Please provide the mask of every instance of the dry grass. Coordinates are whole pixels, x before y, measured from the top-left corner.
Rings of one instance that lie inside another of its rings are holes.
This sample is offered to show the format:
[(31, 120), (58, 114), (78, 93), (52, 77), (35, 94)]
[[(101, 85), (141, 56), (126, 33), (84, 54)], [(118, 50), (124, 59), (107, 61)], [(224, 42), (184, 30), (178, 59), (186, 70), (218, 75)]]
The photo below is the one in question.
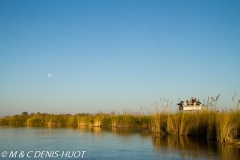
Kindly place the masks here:
[[(168, 104), (165, 98), (162, 102), (163, 111), (160, 111), (155, 102), (155, 111), (151, 113), (143, 114), (143, 112), (137, 112), (135, 113), (128, 110), (123, 110), (123, 113), (115, 114), (116, 113), (107, 114), (100, 112), (96, 114), (76, 114), (78, 115), (62, 114), (55, 115), (53, 114), (44, 114), (40, 113), (28, 115), (23, 115), (7, 116), (0, 119), (0, 125), (19, 126), (19, 125), (26, 126), (72, 126), (78, 126), (101, 127), (132, 128), (147, 129), (151, 132), (157, 134), (171, 135), (188, 136), (202, 136), (220, 142), (228, 143), (240, 138), (240, 110), (236, 107), (232, 110), (219, 112), (214, 109), (210, 110), (206, 110), (199, 112), (179, 112), (173, 113), (167, 110)], [(215, 103), (213, 106), (215, 107)]]

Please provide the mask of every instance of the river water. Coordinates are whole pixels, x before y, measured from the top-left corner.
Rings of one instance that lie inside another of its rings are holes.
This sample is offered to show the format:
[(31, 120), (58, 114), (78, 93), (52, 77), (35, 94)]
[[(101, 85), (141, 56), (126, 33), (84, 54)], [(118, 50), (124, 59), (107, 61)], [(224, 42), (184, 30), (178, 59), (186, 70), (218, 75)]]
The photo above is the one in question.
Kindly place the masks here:
[(159, 135), (153, 135), (136, 132), (135, 131), (111, 129), (111, 128), (104, 129), (100, 128), (48, 128), (26, 127), (0, 127), (0, 159), (53, 159), (57, 160), (64, 159), (98, 159), (102, 160), (109, 159), (169, 159), (219, 159), (226, 160), (224, 159), (235, 160), (240, 159), (240, 150), (237, 146), (220, 144), (213, 142), (209, 142), (203, 138), (192, 138), (173, 136), (163, 137), (159, 137)]

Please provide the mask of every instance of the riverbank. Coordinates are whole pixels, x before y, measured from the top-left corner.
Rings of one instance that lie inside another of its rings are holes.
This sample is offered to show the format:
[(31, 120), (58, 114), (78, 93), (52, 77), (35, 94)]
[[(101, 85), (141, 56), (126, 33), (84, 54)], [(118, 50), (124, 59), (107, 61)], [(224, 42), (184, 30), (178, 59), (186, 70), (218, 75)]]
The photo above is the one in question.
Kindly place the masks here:
[(233, 143), (236, 139), (240, 139), (240, 110), (235, 110), (220, 112), (212, 110), (206, 110), (199, 112), (181, 112), (173, 113), (165, 111), (161, 112), (160, 111), (156, 111), (151, 114), (135, 113), (129, 112), (125, 112), (121, 114), (107, 114), (103, 113), (91, 114), (78, 114), (74, 115), (66, 114), (50, 114), (44, 113), (30, 114), (32, 115), (25, 114), (10, 116), (5, 117), (0, 119), (0, 126), (39, 126), (54, 127), (73, 126), (104, 127), (129, 128), (139, 129), (141, 131), (148, 131), (152, 133), (156, 133), (164, 135), (194, 136), (198, 136), (205, 137), (211, 140), (215, 140), (219, 142), (228, 143)]

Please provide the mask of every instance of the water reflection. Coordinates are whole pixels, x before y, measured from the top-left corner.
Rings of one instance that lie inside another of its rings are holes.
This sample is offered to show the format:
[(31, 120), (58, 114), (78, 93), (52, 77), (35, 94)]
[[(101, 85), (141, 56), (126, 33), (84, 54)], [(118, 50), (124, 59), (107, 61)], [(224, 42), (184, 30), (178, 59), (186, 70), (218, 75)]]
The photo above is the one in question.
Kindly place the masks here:
[(90, 128), (86, 127), (84, 131), (90, 131), (96, 133), (112, 133), (112, 136), (116, 136), (117, 137), (121, 136), (122, 137), (126, 140), (130, 139), (134, 136), (138, 135), (143, 139), (152, 139), (152, 143), (156, 154), (162, 155), (166, 155), (167, 157), (172, 158), (173, 154), (177, 154), (177, 157), (194, 159), (202, 159), (203, 157), (208, 159), (223, 159), (221, 160), (230, 159), (240, 159), (240, 145), (239, 147), (235, 145), (217, 143), (212, 141), (208, 141), (206, 138), (200, 137), (194, 137), (178, 136), (172, 135), (174, 136), (163, 136), (148, 134), (140, 134), (138, 130), (131, 130), (124, 128), (118, 128), (114, 127), (110, 128), (104, 128), (96, 127)]
[(240, 159), (240, 146), (236, 146), (223, 144), (218, 144), (217, 149), (217, 151), (219, 155), (220, 157), (221, 155), (221, 159), (225, 160), (226, 159)]
[(240, 148), (237, 148), (239, 147), (228, 144), (221, 144), (209, 141), (207, 141), (207, 139), (199, 137), (174, 136), (169, 136), (161, 137), (154, 135), (152, 138), (152, 140), (155, 150), (157, 154), (165, 154), (169, 156), (170, 157), (174, 150), (183, 158), (188, 158), (193, 159), (200, 158), (219, 159), (240, 159)]
[(70, 150), (76, 150), (80, 148), (88, 151), (86, 158), (89, 159), (95, 159), (100, 156), (100, 159), (118, 159), (119, 155), (122, 159), (127, 159), (135, 157), (135, 159), (223, 159), (221, 160), (230, 159), (240, 159), (240, 145), (239, 147), (232, 145), (221, 144), (209, 141), (204, 138), (197, 137), (171, 136), (162, 136), (149, 134), (142, 134), (137, 130), (132, 130), (121, 128), (114, 128), (86, 127), (83, 126), (79, 127), (70, 127), (66, 128), (52, 127), (45, 128), (39, 127), (22, 127), (18, 128), (4, 127), (0, 127), (0, 142), (5, 145), (0, 147), (0, 151), (9, 150), (24, 150), (28, 151), (33, 149), (38, 150)]

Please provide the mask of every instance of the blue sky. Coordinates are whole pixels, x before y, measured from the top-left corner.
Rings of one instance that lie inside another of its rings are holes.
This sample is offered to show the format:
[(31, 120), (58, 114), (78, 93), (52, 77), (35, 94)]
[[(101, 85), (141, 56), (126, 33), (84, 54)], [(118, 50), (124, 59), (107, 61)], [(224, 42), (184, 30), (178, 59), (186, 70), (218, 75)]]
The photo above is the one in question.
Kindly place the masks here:
[[(123, 107), (135, 111), (140, 111), (141, 106), (154, 110), (153, 102), (158, 102), (161, 96), (174, 103), (170, 106), (170, 110), (176, 110), (175, 104), (178, 103), (178, 98), (185, 100), (193, 96), (199, 98), (201, 101), (209, 96), (216, 96), (220, 93), (219, 107), (231, 107), (235, 90), (238, 98), (240, 93), (240, 53), (240, 1), (206, 1), (200, 0), (192, 1), (164, 0), (160, 1), (148, 0), (105, 0), (101, 1), (91, 0), (60, 0), (35, 0), (10, 1), (0, 0), (0, 7), (0, 116), (18, 114), (24, 112), (70, 113), (72, 114), (84, 112), (95, 113), (99, 111), (107, 112), (116, 111), (122, 111)], [(53, 74), (49, 78), (48, 74)]]

